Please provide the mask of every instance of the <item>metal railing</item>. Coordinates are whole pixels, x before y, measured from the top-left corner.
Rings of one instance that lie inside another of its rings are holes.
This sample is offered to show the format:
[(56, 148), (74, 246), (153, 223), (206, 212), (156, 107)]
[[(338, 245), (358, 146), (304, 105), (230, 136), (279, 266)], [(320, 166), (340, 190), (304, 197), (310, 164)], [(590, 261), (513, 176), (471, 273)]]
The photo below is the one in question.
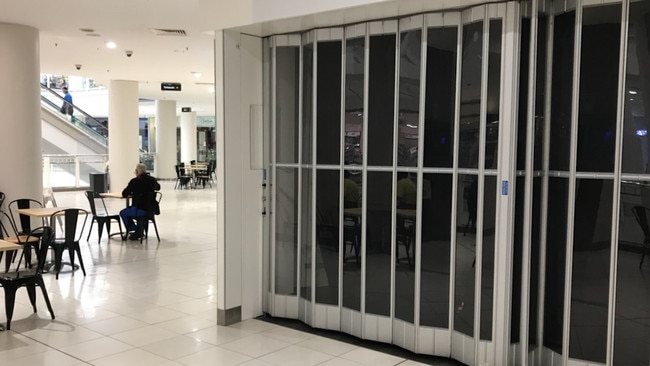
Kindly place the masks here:
[[(98, 174), (105, 173), (108, 160), (108, 155), (98, 154), (88, 155), (48, 154), (43, 154), (43, 186), (46, 187), (70, 189), (84, 188), (89, 187), (90, 174)], [(153, 171), (155, 159), (155, 153), (140, 152), (140, 161), (147, 165), (148, 170)]]

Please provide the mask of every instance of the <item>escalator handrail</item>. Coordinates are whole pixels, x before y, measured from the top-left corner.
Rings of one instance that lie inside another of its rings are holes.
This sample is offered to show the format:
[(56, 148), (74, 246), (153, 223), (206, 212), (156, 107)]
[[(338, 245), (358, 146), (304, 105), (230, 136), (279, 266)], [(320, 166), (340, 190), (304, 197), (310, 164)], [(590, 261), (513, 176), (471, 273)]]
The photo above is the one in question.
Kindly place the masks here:
[[(75, 111), (77, 111), (84, 116), (89, 119), (95, 122), (97, 126), (106, 131), (106, 136), (108, 136), (108, 128), (106, 127), (99, 121), (90, 115), (73, 103), (71, 103)], [(65, 99), (59, 95), (56, 91), (42, 84), (39, 84), (43, 90), (45, 89), (55, 96), (61, 100), (61, 104), (62, 106)], [(41, 96), (41, 99), (45, 101), (49, 104), (56, 108), (58, 105), (54, 103), (45, 96)]]

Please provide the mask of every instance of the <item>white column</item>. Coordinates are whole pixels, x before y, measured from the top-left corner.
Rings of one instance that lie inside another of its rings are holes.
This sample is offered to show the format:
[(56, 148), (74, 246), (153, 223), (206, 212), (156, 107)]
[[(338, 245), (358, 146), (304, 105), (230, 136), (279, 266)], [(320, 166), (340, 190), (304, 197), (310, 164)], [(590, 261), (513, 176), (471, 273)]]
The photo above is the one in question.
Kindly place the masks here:
[(6, 194), (5, 210), (8, 202), (20, 198), (29, 198), (43, 201), (43, 173), (41, 143), (40, 75), (39, 33), (37, 29), (23, 25), (0, 23), (0, 86), (0, 103), (1, 107), (0, 128), (1, 133), (0, 142), (0, 170), (3, 174), (0, 190)]
[(157, 151), (156, 146), (156, 128), (157, 130), (156, 121), (156, 117), (149, 117), (148, 120), (148, 150), (150, 153), (154, 153)]
[(197, 160), (197, 137), (196, 116), (196, 112), (181, 112), (181, 137), (180, 141), (181, 147), (181, 162), (189, 163), (192, 160)]
[(156, 148), (155, 171), (158, 178), (176, 178), (174, 167), (177, 161), (177, 137), (176, 101), (164, 100), (158, 100), (156, 103)]
[(111, 80), (109, 90), (109, 134), (108, 145), (109, 155), (111, 191), (116, 192), (121, 191), (134, 176), (134, 169), (139, 160), (139, 144), (138, 85), (137, 81)]
[(262, 314), (262, 275), (263, 271), (262, 248), (263, 227), (262, 204), (262, 187), (263, 171), (257, 167), (251, 167), (251, 155), (261, 147), (255, 145), (251, 152), (251, 125), (258, 125), (254, 119), (261, 116), (250, 112), (263, 104), (262, 71), (262, 40), (233, 31), (220, 31), (215, 34), (216, 139), (217, 207), (217, 324), (225, 325)]

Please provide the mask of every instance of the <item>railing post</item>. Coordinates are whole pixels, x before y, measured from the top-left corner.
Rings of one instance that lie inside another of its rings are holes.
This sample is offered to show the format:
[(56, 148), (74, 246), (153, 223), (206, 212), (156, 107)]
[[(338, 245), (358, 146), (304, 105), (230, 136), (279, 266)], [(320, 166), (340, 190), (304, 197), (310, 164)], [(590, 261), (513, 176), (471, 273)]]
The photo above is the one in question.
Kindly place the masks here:
[(50, 158), (48, 157), (44, 157), (43, 160), (43, 186), (46, 187), (51, 187), (51, 171)]
[(80, 158), (77, 156), (76, 155), (74, 159), (75, 167), (75, 187), (80, 187)]

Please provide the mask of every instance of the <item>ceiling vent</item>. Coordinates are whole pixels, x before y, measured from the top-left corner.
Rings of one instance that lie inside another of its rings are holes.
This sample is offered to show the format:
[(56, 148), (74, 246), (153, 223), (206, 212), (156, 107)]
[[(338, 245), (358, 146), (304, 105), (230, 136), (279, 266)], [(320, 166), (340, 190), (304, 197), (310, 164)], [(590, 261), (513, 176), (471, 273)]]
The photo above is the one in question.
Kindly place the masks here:
[(158, 36), (169, 36), (184, 37), (188, 36), (185, 30), (168, 29), (152, 29), (153, 33)]

